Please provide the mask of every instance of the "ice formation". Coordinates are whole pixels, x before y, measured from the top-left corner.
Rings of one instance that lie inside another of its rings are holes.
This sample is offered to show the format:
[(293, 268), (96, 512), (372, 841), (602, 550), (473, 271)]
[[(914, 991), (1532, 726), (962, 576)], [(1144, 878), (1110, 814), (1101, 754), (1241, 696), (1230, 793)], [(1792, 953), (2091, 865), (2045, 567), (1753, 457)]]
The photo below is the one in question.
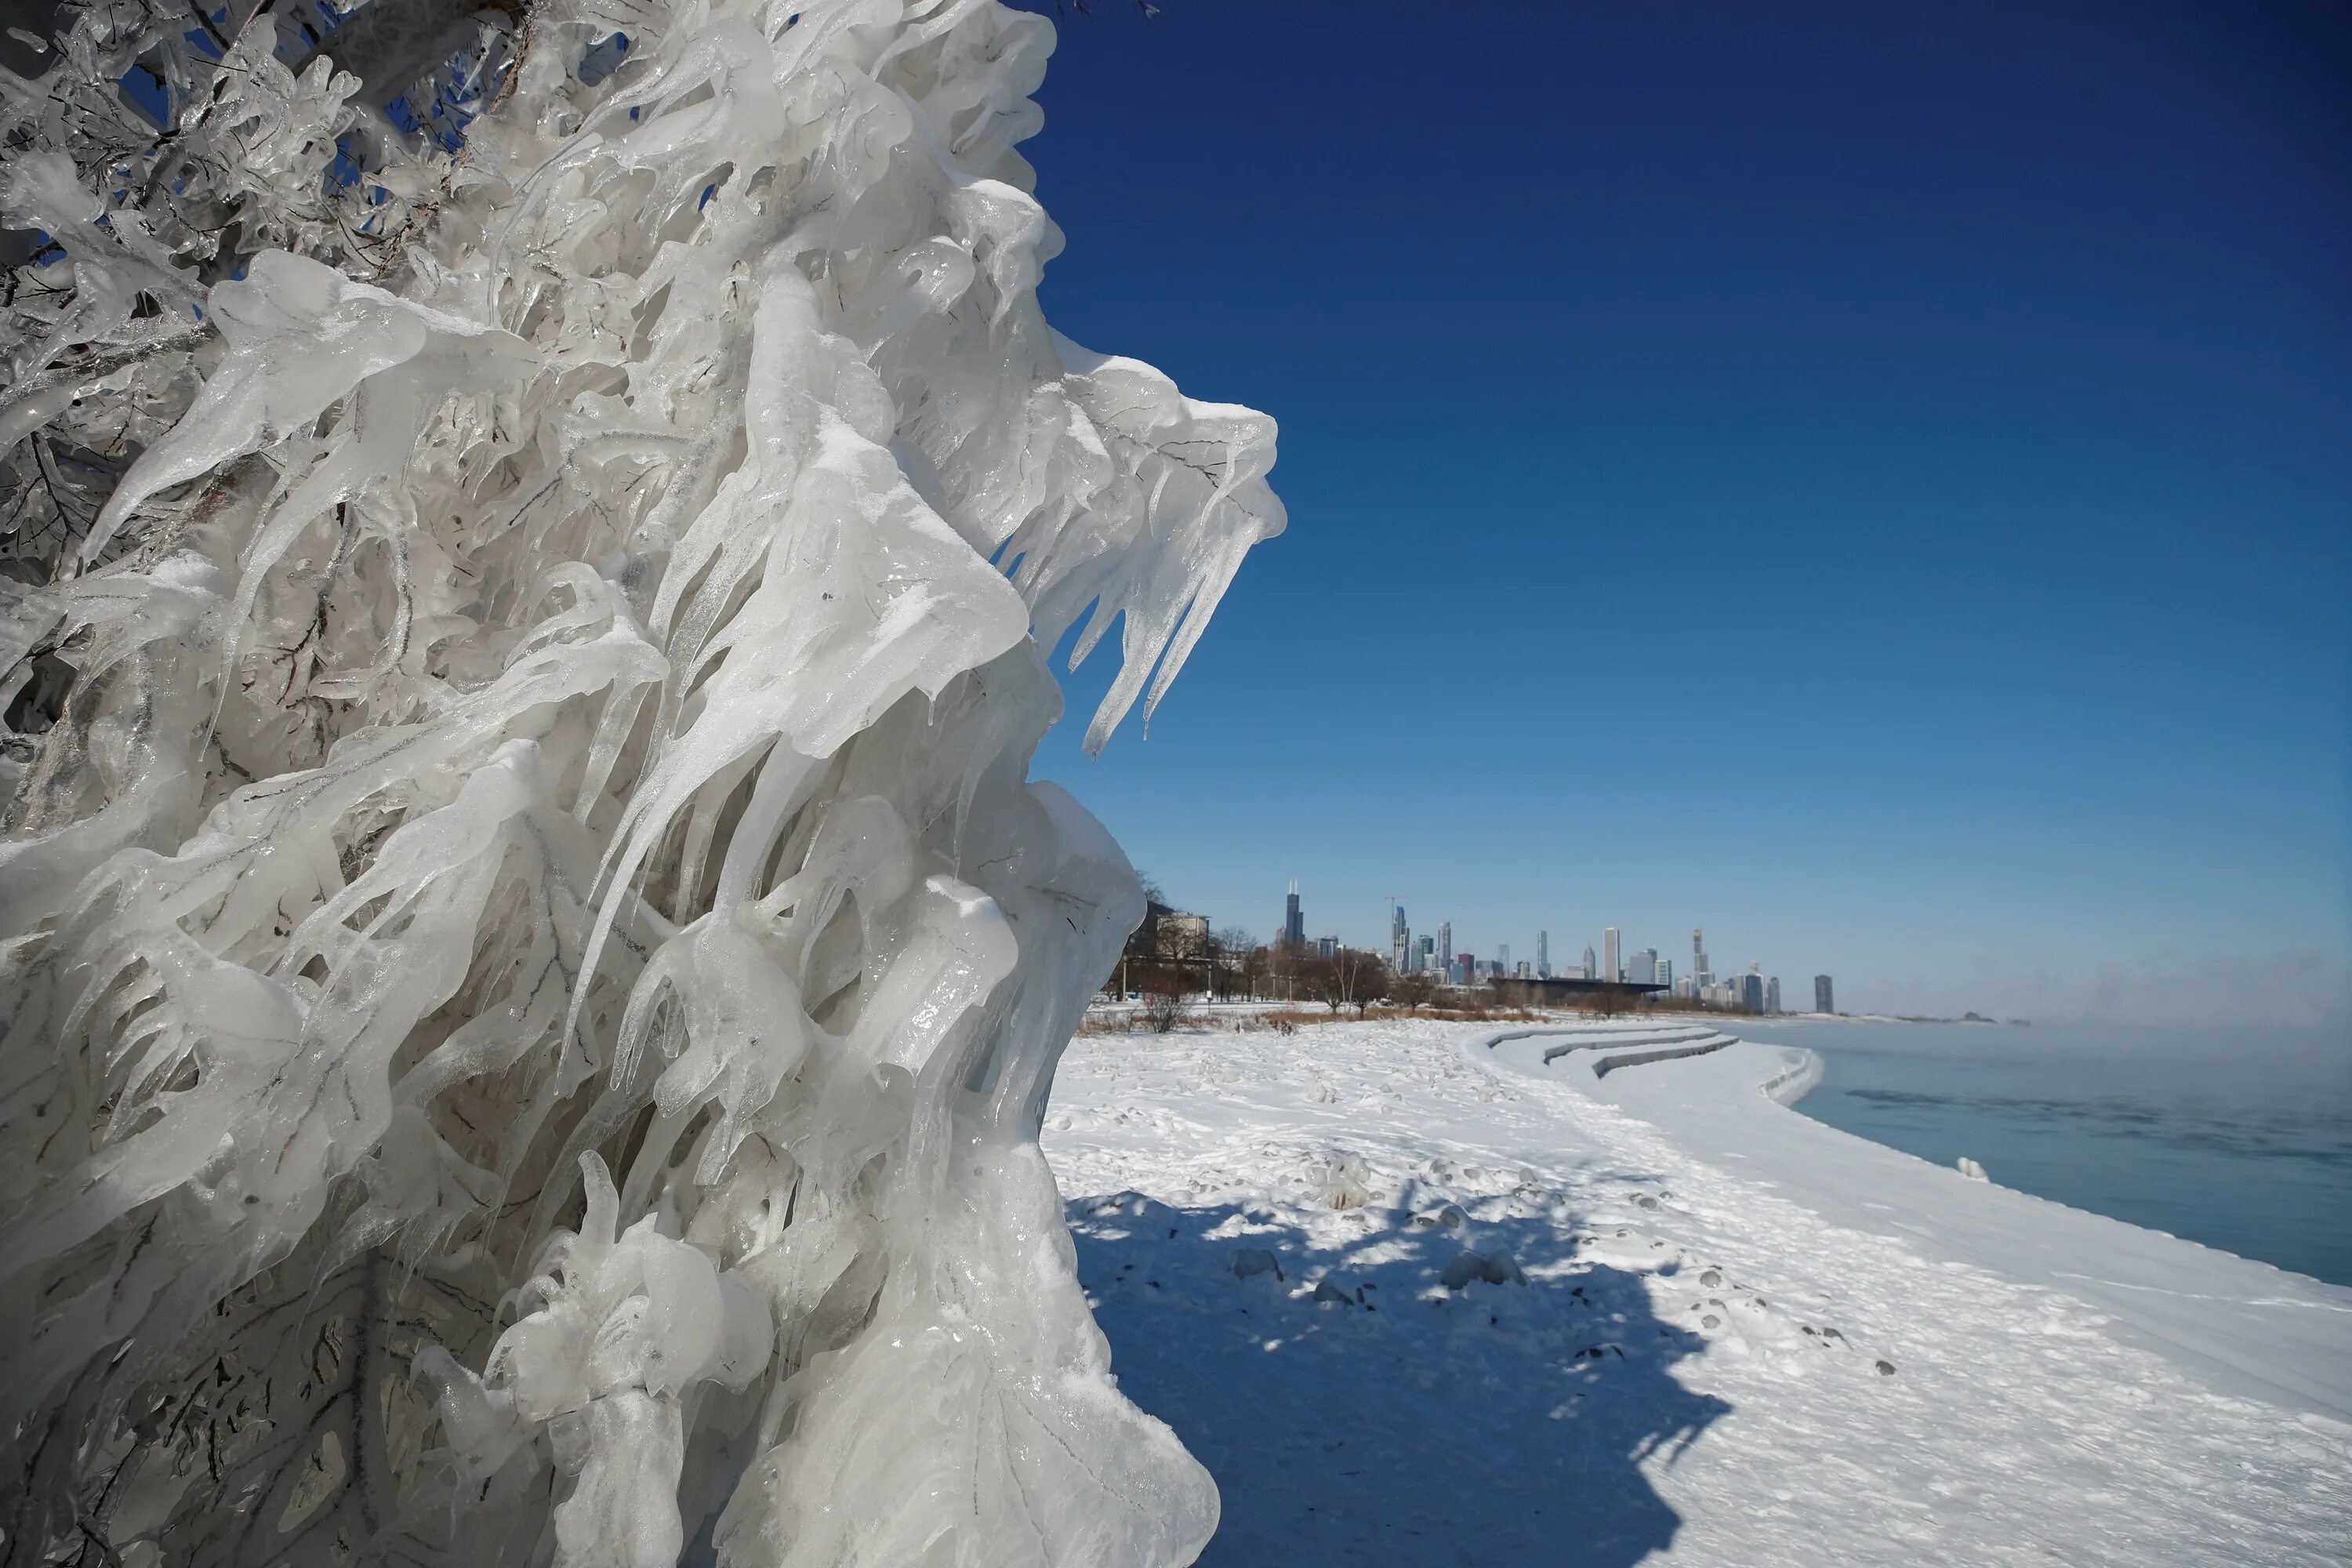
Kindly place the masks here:
[(1034, 290), (1060, 241), (1020, 156), (1054, 29), (990, 0), (551, 0), (521, 12), (414, 0), (362, 7), (92, 0), (32, 80), (0, 71), (0, 219), (23, 244), (5, 300), (0, 615), (9, 804), (0, 851), (0, 1547), (10, 1562), (876, 1564), (1155, 1563), (1190, 1561), (1218, 1516), (1207, 1474), (1113, 1385), (1035, 1134), (1058, 1055), (1143, 903), (1117, 845), (1027, 762), (1061, 705), (1045, 655), (1075, 627), (1081, 658), (1117, 623), (1121, 663), (1088, 743), (1167, 689), (1250, 545), (1279, 531), (1273, 421), (1054, 335)]

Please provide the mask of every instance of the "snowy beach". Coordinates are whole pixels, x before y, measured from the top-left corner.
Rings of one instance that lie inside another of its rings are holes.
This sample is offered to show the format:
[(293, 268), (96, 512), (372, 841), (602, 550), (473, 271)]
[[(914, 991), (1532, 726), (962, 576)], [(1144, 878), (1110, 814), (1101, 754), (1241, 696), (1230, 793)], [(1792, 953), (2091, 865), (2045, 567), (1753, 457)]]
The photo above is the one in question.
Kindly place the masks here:
[(1576, 1024), (1547, 1028), (1379, 1021), (1274, 1032), (1083, 1036), (1063, 1063), (1045, 1136), (1122, 1390), (1172, 1427), (1218, 1480), (1224, 1519), (1203, 1563), (2335, 1563), (2352, 1542), (2352, 1291), (1964, 1177), (1789, 1112), (1818, 1061), (1797, 1048), (1727, 1041), (1704, 1027)]

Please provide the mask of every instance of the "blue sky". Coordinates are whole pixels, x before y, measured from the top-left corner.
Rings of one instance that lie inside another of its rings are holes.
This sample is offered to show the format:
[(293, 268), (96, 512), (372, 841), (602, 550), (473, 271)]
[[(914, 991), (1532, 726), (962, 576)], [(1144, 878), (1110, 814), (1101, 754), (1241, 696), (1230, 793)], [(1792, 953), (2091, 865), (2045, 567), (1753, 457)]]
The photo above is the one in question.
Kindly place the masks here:
[[(1194, 395), (1254, 404), (1279, 418), (1289, 532), (1256, 552), (1147, 736), (1133, 721), (1093, 761), (1066, 724), (1037, 765), (1081, 795), (1179, 904), (1271, 932), (1290, 876), (1301, 879), (1310, 931), (1381, 943), (1391, 894), (1475, 951), (1575, 954), (1608, 923), (1685, 960), (1696, 924), (1721, 968), (1756, 959), (1791, 984), (1827, 970), (1850, 1006), (2028, 1005), (2074, 981), (2318, 956), (2339, 982), (2352, 933), (2352, 109), (2347, 25), (2323, 6), (1968, 6), (1466, 4), (1170, 0), (1151, 24), (1108, 1), (1095, 18), (1065, 22), (1031, 155), (1069, 249), (1047, 270), (1046, 310), (1070, 337), (1160, 364)], [(1110, 676), (1106, 658), (1068, 682), (1080, 714)]]

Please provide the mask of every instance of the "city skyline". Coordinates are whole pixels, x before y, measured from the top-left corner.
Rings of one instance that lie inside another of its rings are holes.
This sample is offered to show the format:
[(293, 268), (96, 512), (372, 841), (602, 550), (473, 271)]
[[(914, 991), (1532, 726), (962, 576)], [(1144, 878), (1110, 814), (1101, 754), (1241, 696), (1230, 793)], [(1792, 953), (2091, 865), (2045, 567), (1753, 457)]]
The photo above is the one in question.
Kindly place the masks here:
[[(1286, 889), (1280, 928), (1265, 940), (1266, 945), (1287, 945), (1328, 955), (1339, 945), (1384, 952), (1391, 969), (1401, 973), (1436, 972), (1457, 983), (1470, 984), (1489, 976), (1544, 978), (1566, 975), (1663, 987), (1671, 995), (1750, 1007), (1775, 1015), (1782, 1010), (1782, 984), (1777, 973), (1766, 973), (1763, 959), (1749, 960), (1747, 970), (1718, 977), (1710, 968), (1703, 928), (1692, 929), (1692, 968), (1678, 975), (1674, 960), (1654, 945), (1624, 952), (1622, 927), (1603, 926), (1600, 955), (1589, 944), (1574, 971), (1554, 971), (1549, 963), (1550, 926), (1536, 928), (1533, 960), (1513, 960), (1509, 942), (1495, 942), (1493, 959), (1476, 959), (1475, 946), (1456, 942), (1452, 918), (1440, 918), (1433, 931), (1414, 930), (1405, 899), (1391, 897), (1386, 948), (1375, 950), (1335, 933), (1307, 939), (1304, 899), (1299, 879), (1292, 878)], [(1818, 1001), (1830, 995), (1831, 974), (1816, 973), (1813, 994)], [(1185, 910), (1213, 925), (1220, 919), (1213, 910)], [(1825, 1005), (1815, 1011), (1835, 1011)]]
[[(1828, 972), (1817, 971), (1823, 955), (1801, 956), (1794, 943), (1768, 935), (1754, 946), (1773, 954), (1771, 966), (1789, 971), (1777, 1005), (1806, 999), (1804, 975), (1812, 972), (1811, 1011), (1862, 1015), (1958, 1016), (1967, 1011), (2005, 1017), (2126, 1022), (2147, 1028), (2209, 1026), (2226, 1018), (2242, 1021), (2247, 969), (2239, 962), (2217, 958), (2156, 970), (2130, 970), (2108, 963), (2021, 992), (1982, 981), (1979, 971), (1922, 984), (1891, 985), (1866, 976), (1855, 982), (1834, 952)], [(2274, 1004), (2273, 1026), (2297, 1037), (2334, 1032), (2347, 1015), (2347, 979), (2341, 966), (2308, 954), (2288, 953), (2252, 970), (2262, 997)], [(1401, 949), (1360, 938), (1344, 920), (1337, 930), (1304, 939), (1304, 947), (1328, 957), (1339, 946), (1375, 952), (1395, 964)], [(1657, 963), (1678, 995), (1697, 974), (1713, 973), (1705, 927), (1691, 929), (1692, 969), (1683, 972), (1658, 948)], [(1495, 958), (1479, 960), (1481, 975), (1497, 963), (1515, 972), (1508, 941), (1486, 944), (1456, 938), (1451, 916), (1440, 921), (1434, 942), (1450, 942), (1456, 957), (1476, 954), (1484, 944)], [(1597, 973), (1601, 967), (1596, 947), (1589, 944), (1555, 974)], [(1738, 985), (1769, 961), (1752, 958), (1719, 977), (1718, 984)], [(1533, 927), (1539, 950), (1565, 923), (1549, 917)], [(1527, 930), (1474, 914), (1468, 929), (1479, 931)], [(1408, 905), (1400, 898), (1391, 907), (1392, 928), (1410, 927)], [(1761, 994), (1769, 994), (1775, 973), (1758, 973)], [(1279, 937), (1282, 931), (1263, 933), (1243, 922), (1259, 941)], [(1213, 910), (1193, 910), (1228, 926)], [(1570, 931), (1569, 952), (1577, 952), (1578, 935)], [(1621, 937), (1634, 922), (1620, 922)]]
[[(1859, 970), (1843, 947), (1810, 946), (1801, 921), (1783, 931), (1767, 910), (1763, 918), (1717, 924), (1762, 933), (1739, 947), (1773, 955), (1769, 962), (1789, 973), (1783, 986), (1803, 1000), (1806, 975), (1825, 971), (1835, 977), (1836, 1011), (1851, 1015), (1958, 1015), (1971, 1010), (1990, 1016), (2133, 1022), (2152, 1028), (2248, 1016), (2239, 1002), (2248, 975), (2254, 976), (2252, 1003), (2268, 1007), (2273, 1026), (2291, 1031), (2335, 1031), (2352, 1012), (2352, 973), (2334, 956), (2297, 948), (2252, 960), (2208, 953), (2168, 954), (2157, 962), (2128, 965), (2110, 961), (2058, 973), (2047, 968), (2004, 975), (1985, 963), (1921, 966), (1894, 979)], [(1577, 928), (1558, 917), (1559, 900), (1530, 900), (1524, 919), (1515, 920), (1473, 909), (1465, 921), (1444, 919), (1456, 952), (1491, 953), (1508, 963), (1512, 942), (1498, 936), (1570, 932), (1569, 953), (1584, 944), (1583, 928), (1598, 938), (1606, 926)], [(1308, 948), (1327, 952), (1335, 945), (1375, 952), (1395, 963), (1390, 942), (1368, 938), (1350, 912), (1331, 922), (1316, 918), (1311, 879), (1300, 877), (1303, 900)], [(1670, 909), (1618, 923), (1621, 932), (1633, 930), (1680, 929), (1678, 914)], [(1179, 907), (1202, 908), (1219, 927), (1229, 925), (1226, 900), (1185, 901), (1188, 895), (1170, 890)], [(1691, 928), (1693, 968), (1675, 971), (1679, 981), (1710, 962), (1705, 927)], [(1374, 899), (1374, 917), (1384, 905), (1402, 921), (1411, 900)], [(1378, 883), (1351, 866), (1340, 881), (1360, 887)], [(1280, 937), (1282, 927), (1265, 932), (1245, 919), (1240, 923), (1263, 941)], [(1573, 975), (1583, 967), (1572, 958), (1554, 973)], [(1634, 898), (1636, 907), (1655, 910), (1655, 899)], [(1597, 972), (1599, 952), (1585, 946)]]

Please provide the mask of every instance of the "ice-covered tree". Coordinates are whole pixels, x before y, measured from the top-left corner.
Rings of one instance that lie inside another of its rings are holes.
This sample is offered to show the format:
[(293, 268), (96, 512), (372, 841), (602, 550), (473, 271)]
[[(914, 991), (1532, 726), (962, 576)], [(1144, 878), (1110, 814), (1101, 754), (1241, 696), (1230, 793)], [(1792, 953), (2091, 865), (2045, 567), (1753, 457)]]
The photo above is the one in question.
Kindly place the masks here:
[(1174, 678), (1249, 546), (1278, 531), (1273, 422), (1055, 336), (1034, 291), (1060, 241), (1020, 156), (1054, 29), (990, 0), (549, 0), (537, 5), (90, 0), (68, 7), (37, 77), (0, 71), (0, 218), (21, 241), (0, 310), (0, 661), (8, 711), (0, 890), (0, 1545), (10, 1563), (1097, 1564), (1185, 1562), (1214, 1529), (1215, 1490), (1171, 1435), (1112, 1385), (1035, 1132), (1059, 1052), (1144, 904), (1120, 850), (1072, 798), (1026, 771), (1061, 702), (1044, 655), (1075, 626), (1079, 658), (1117, 626), (1120, 668), (1087, 735), (1093, 746)]

